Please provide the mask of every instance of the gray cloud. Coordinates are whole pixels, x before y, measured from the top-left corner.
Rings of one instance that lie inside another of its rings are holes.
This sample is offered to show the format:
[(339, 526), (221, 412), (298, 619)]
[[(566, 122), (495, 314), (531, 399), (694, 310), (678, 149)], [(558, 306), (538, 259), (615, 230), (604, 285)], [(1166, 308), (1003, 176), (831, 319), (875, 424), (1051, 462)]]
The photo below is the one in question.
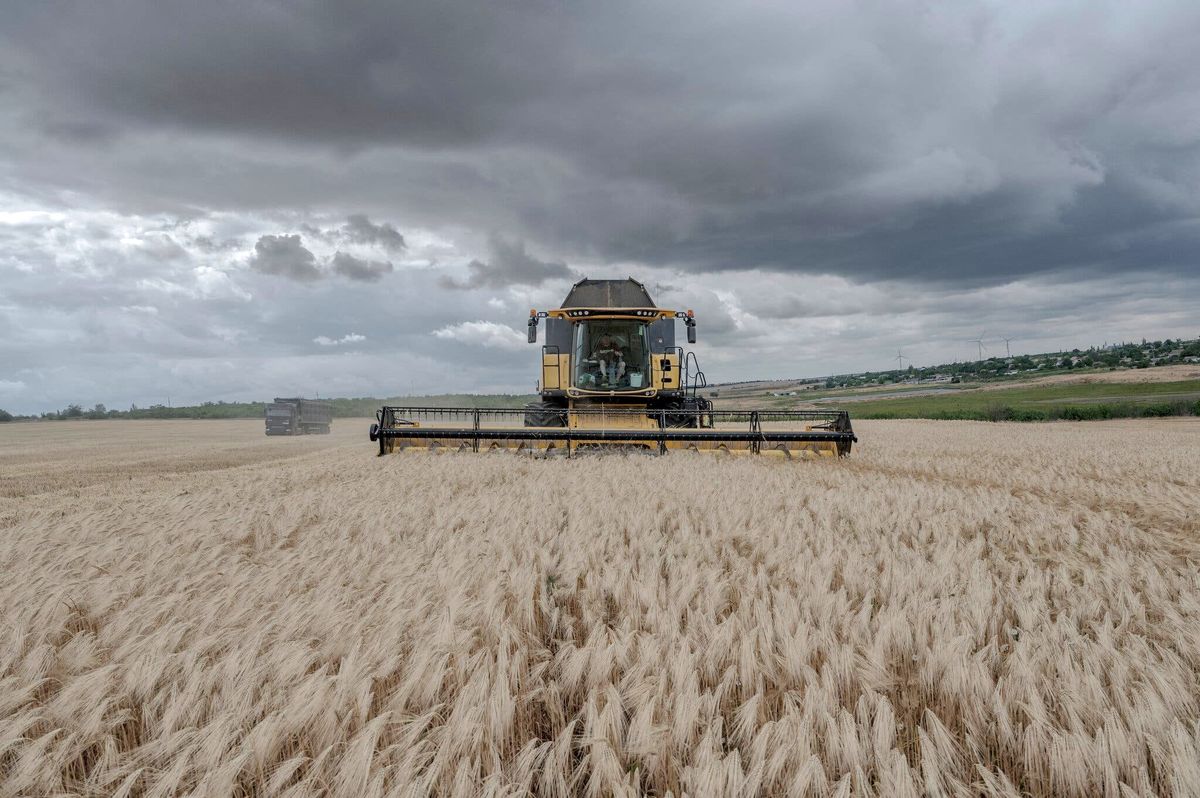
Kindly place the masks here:
[(236, 239), (228, 239), (220, 241), (214, 240), (211, 236), (203, 235), (193, 238), (192, 242), (197, 249), (207, 254), (221, 253), (240, 249), (244, 243)]
[[(315, 254), (304, 246), (300, 234), (287, 235), (262, 235), (256, 243), (249, 264), (254, 271), (268, 275), (282, 277), (299, 282), (314, 282), (335, 274), (352, 281), (367, 282), (378, 282), (383, 276), (395, 272), (392, 262), (363, 259), (339, 250), (329, 257), (324, 268), (319, 262)], [(209, 251), (207, 239), (198, 239), (198, 248)]]
[(464, 281), (444, 276), (440, 281), (441, 286), (448, 289), (471, 290), (484, 288), (493, 289), (503, 289), (512, 286), (538, 286), (550, 280), (577, 278), (577, 273), (562, 262), (544, 261), (531, 256), (526, 250), (524, 242), (509, 242), (498, 236), (492, 236), (489, 241), (490, 258), (487, 263), (475, 260), (467, 264), (468, 276)]
[[(335, 12), (308, 4), (273, 10), (132, 3), (116, 9), (42, 4), (14, 11), (8, 25), (9, 69), (31, 83), (24, 118), (43, 126), (115, 129), (100, 145), (120, 155), (121, 137), (190, 134), (192, 147), (226, 134), (257, 143), (225, 152), (226, 178), (256, 183), (238, 196), (263, 205), (356, 201), (442, 224), (502, 230), (573, 260), (584, 257), (720, 271), (751, 268), (937, 281), (995, 282), (1081, 264), (1112, 273), (1146, 264), (1187, 272), (1200, 235), (1182, 222), (1200, 214), (1199, 64), (1192, 45), (1200, 29), (1200, 7), (1170, 0), (1130, 8), (1056, 4), (1036, 9), (978, 1), (932, 10), (914, 1), (863, 8), (840, 3), (766, 4), (731, 19), (717, 3), (561, 5), (541, 3), (483, 9), (469, 3), (362, 4)], [(356, 215), (346, 224), (347, 234), (399, 249), (399, 231)], [(152, 190), (188, 203), (190, 186), (205, 179), (197, 166), (191, 174), (153, 181)], [(290, 147), (299, 159), (290, 175), (278, 157)], [(1153, 236), (1153, 245), (1133, 252), (1120, 242)], [(69, 146), (86, 149), (89, 137), (75, 135)]]
[(321, 279), (322, 273), (317, 266), (314, 254), (303, 246), (299, 235), (262, 235), (255, 245), (255, 252), (250, 261), (251, 268), (263, 274), (283, 277), (302, 282), (309, 282)]
[(390, 223), (374, 224), (364, 214), (354, 214), (349, 216), (346, 223), (341, 230), (346, 239), (353, 243), (373, 245), (378, 245), (391, 252), (397, 252), (405, 249), (406, 245), (404, 238)]
[(386, 274), (390, 274), (395, 270), (392, 263), (384, 261), (370, 261), (358, 258), (338, 250), (331, 259), (331, 266), (334, 272), (351, 280), (367, 282), (377, 282)]

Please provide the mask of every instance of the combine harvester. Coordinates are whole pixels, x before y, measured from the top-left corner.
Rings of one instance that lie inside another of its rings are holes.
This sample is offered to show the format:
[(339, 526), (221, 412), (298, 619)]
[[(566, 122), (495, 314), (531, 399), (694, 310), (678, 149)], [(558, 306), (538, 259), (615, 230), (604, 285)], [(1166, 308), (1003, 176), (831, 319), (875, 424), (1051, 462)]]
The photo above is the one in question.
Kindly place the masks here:
[(576, 451), (619, 448), (664, 453), (673, 449), (735, 453), (772, 454), (789, 458), (847, 456), (856, 439), (846, 410), (717, 410), (699, 391), (707, 386), (694, 354), (675, 345), (676, 321), (685, 323), (688, 344), (696, 342), (696, 322), (693, 312), (657, 308), (643, 285), (633, 280), (583, 280), (575, 284), (559, 309), (529, 312), (528, 341), (535, 344), (540, 320), (545, 319), (546, 339), (541, 358), (540, 400), (520, 408), (453, 408), (384, 406), (377, 414), (377, 423), (370, 427), (370, 439), (379, 443), (379, 454), (416, 450), (477, 452), (501, 449), (571, 455)]

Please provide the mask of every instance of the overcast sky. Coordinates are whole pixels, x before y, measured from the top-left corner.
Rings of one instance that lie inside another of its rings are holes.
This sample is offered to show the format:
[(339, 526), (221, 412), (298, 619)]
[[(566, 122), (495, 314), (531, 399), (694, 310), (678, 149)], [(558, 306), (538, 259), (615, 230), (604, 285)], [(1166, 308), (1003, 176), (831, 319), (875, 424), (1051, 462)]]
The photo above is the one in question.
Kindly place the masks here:
[(46, 2), (8, 4), (0, 28), (0, 407), (21, 413), (103, 401), (111, 407), (319, 393), (324, 396), (533, 389), (537, 350), (523, 342), (527, 309), (557, 306), (575, 278), (633, 276), (647, 283), (660, 305), (697, 309), (701, 361), (711, 381), (815, 375), (890, 367), (898, 347), (916, 364), (969, 358), (982, 332), (991, 350), (1038, 351), (1118, 340), (1200, 335), (1200, 5), (1195, 2), (704, 2), (201, 2)]

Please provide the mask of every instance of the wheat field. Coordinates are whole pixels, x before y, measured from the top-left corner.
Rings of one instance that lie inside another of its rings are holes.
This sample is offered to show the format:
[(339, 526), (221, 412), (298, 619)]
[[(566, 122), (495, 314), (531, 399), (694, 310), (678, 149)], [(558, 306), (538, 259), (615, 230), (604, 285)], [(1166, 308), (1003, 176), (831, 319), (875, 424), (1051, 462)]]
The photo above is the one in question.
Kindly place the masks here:
[(363, 422), (338, 421), (332, 436), (267, 440), (259, 422), (97, 422), (0, 425), (0, 795), (679, 796), (1197, 796), (1200, 788), (1200, 420), (1028, 425), (906, 421), (857, 424), (862, 442), (848, 461), (786, 463), (677, 453), (665, 458), (616, 455), (545, 462), (505, 453), (376, 456)]

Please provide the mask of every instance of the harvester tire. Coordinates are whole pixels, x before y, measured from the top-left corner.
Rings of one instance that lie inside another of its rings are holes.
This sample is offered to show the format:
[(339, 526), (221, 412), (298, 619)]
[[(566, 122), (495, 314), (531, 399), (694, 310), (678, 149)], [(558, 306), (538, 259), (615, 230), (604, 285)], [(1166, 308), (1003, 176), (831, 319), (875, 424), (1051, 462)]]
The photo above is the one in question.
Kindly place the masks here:
[(524, 426), (529, 427), (566, 427), (566, 416), (561, 407), (547, 402), (532, 402), (525, 405)]
[(666, 408), (666, 426), (673, 428), (693, 428), (699, 426), (698, 419), (694, 414), (688, 413), (675, 413), (671, 411), (683, 411), (695, 409), (684, 401), (673, 401)]

